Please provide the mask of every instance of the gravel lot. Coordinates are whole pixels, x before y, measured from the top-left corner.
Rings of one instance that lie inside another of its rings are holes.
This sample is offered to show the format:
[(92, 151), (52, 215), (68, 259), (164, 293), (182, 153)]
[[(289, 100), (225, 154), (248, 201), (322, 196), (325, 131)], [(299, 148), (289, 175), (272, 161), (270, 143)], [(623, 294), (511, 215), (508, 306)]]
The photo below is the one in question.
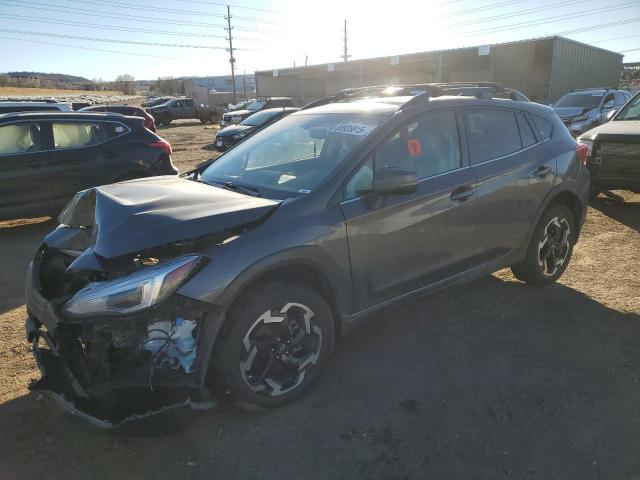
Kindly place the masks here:
[[(625, 203), (599, 198), (593, 202), (584, 231), (568, 270), (558, 284), (543, 289), (524, 286), (505, 270), (470, 284), (379, 312), (341, 339), (325, 374), (310, 394), (284, 409), (263, 414), (251, 414), (223, 405), (216, 411), (194, 414), (188, 411), (122, 432), (104, 433), (79, 423), (39, 395), (27, 392), (27, 382), (38, 375), (23, 333), (24, 310), (22, 288), (25, 267), (42, 237), (55, 226), (53, 220), (39, 219), (0, 223), (0, 366), (0, 476), (1, 480), (45, 478), (265, 479), (269, 478), (458, 479), (474, 478), (561, 479), (640, 479), (640, 254), (640, 196), (624, 193)], [(182, 171), (211, 157), (214, 130), (193, 122), (181, 122), (159, 133), (173, 144), (175, 162)]]

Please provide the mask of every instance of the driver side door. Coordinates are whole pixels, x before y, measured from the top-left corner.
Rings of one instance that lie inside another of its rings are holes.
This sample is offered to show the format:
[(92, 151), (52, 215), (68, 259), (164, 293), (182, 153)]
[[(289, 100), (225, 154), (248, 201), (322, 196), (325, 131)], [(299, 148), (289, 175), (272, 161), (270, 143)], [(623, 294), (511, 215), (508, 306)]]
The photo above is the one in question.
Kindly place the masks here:
[[(476, 178), (462, 149), (459, 116), (453, 108), (426, 112), (409, 120), (378, 145), (374, 152), (352, 175), (345, 185), (345, 200), (339, 205), (346, 221), (353, 284), (358, 309), (363, 309), (438, 282), (468, 269), (474, 265), (474, 221), (476, 206)], [(419, 179), (417, 191), (409, 194), (380, 196), (371, 190), (373, 177), (385, 167), (395, 167), (413, 171)]]

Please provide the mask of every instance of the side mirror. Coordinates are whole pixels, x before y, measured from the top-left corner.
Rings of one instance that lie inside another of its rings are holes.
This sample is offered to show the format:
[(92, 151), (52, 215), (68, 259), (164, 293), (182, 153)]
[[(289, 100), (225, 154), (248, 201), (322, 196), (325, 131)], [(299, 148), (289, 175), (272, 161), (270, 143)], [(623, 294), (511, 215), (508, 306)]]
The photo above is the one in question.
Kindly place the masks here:
[(376, 172), (374, 177), (372, 187), (373, 194), (382, 195), (396, 194), (397, 195), (410, 194), (416, 191), (418, 187), (418, 177), (414, 171), (393, 167), (385, 167)]
[(617, 109), (614, 109), (610, 111), (606, 114), (606, 121), (610, 121), (615, 115), (618, 111)]

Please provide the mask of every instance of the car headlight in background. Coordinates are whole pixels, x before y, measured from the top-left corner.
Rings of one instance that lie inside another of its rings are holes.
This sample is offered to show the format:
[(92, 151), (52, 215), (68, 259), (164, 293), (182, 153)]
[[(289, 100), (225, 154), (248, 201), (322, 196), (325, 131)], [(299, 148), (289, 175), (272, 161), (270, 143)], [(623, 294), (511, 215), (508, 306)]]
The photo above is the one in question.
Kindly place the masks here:
[(233, 135), (232, 138), (236, 139), (240, 139), (244, 138), (247, 134), (247, 132), (240, 132)]
[(175, 292), (194, 270), (202, 258), (195, 255), (190, 255), (173, 260), (161, 265), (146, 268), (131, 275), (111, 281), (90, 283), (72, 297), (63, 308), (64, 312), (74, 316), (81, 316), (103, 314), (127, 314), (136, 312), (147, 308), (162, 301)]

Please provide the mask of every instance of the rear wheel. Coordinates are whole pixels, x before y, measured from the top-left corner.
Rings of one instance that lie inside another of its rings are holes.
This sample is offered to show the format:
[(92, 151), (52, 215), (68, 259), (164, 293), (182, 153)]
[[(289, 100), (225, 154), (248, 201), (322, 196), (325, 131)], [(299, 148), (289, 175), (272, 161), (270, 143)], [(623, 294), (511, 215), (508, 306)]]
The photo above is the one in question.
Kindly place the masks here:
[(319, 375), (332, 351), (334, 340), (334, 329), (331, 311), (323, 297), (306, 287), (276, 282), (269, 282), (261, 288), (254, 289), (241, 298), (230, 312), (219, 344), (214, 352), (212, 366), (217, 387), (232, 397), (239, 406), (251, 410), (261, 410), (280, 406), (296, 398), (309, 388)]
[(511, 267), (513, 274), (520, 280), (533, 285), (544, 285), (554, 282), (562, 275), (568, 264), (571, 257), (576, 238), (576, 230), (574, 217), (569, 209), (562, 205), (551, 205), (544, 214), (536, 228), (529, 244), (525, 260)]

